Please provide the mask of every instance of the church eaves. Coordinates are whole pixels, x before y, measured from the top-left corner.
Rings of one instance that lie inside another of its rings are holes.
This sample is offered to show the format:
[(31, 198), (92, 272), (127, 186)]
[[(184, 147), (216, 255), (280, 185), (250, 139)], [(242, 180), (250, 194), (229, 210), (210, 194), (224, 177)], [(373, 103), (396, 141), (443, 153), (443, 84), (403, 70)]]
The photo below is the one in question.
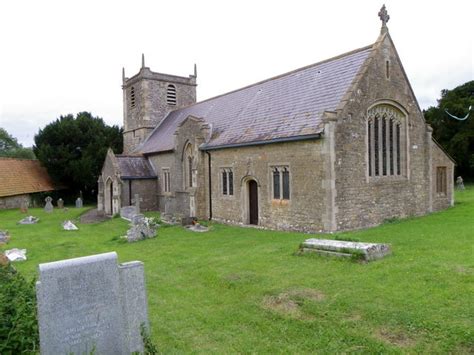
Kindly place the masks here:
[(174, 134), (179, 125), (190, 115), (201, 118), (212, 127), (211, 138), (201, 149), (218, 149), (227, 147), (268, 143), (313, 138), (322, 133), (323, 129), (322, 115), (324, 111), (334, 111), (349, 88), (371, 51), (373, 46), (369, 46), (266, 80), (244, 88), (206, 100), (170, 113), (138, 149), (139, 153), (148, 154), (174, 150)]

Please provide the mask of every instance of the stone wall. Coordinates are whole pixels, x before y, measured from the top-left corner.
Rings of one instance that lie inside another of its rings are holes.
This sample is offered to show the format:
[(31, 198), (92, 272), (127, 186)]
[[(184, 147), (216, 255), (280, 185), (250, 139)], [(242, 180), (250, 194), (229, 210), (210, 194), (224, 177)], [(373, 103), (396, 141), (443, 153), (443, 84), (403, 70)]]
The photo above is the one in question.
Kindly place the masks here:
[(24, 194), (20, 195), (0, 197), (0, 209), (13, 209), (20, 208), (23, 201), (27, 200), (31, 207), (31, 199), (29, 194)]
[[(325, 178), (324, 168), (323, 139), (318, 140), (280, 143), (249, 147), (226, 149), (211, 151), (212, 191), (212, 209), (213, 219), (230, 223), (249, 224), (248, 207), (248, 180), (256, 180), (258, 187), (259, 225), (270, 228), (288, 230), (313, 231), (319, 231), (324, 229), (324, 216), (326, 212), (326, 193), (323, 187)], [(273, 166), (288, 166), (290, 173), (290, 200), (273, 200), (272, 170)], [(222, 194), (222, 168), (229, 168), (233, 169), (234, 193), (232, 196)]]
[[(430, 212), (430, 162), (431, 130), (425, 122), (390, 38), (386, 36), (379, 39), (371, 56), (360, 76), (359, 82), (353, 86), (341, 104), (336, 125), (336, 160), (335, 164), (336, 186), (336, 208), (337, 230), (346, 229), (363, 228), (381, 223), (386, 219), (420, 215)], [(390, 176), (370, 177), (368, 173), (368, 149), (367, 110), (375, 104), (386, 104), (397, 108), (406, 115), (406, 140), (402, 141), (402, 149), (406, 149), (406, 157), (402, 160), (403, 172), (401, 176)]]
[(141, 200), (140, 205), (141, 211), (147, 211), (158, 210), (158, 187), (157, 179), (135, 179), (131, 180), (124, 180), (122, 183), (122, 193), (121, 200), (122, 206), (132, 205), (135, 194), (139, 194)]
[[(199, 218), (208, 218), (207, 193), (207, 161), (204, 152), (200, 151), (199, 147), (204, 141), (204, 137), (207, 133), (208, 127), (201, 119), (190, 117), (179, 127), (175, 136), (175, 150), (172, 152), (165, 152), (149, 156), (149, 159), (159, 177), (158, 191), (159, 199), (159, 210), (164, 213), (177, 214), (184, 216), (188, 216), (192, 214)], [(193, 161), (192, 172), (193, 185), (191, 188), (187, 182), (187, 177), (186, 173), (187, 165), (185, 153), (188, 146), (190, 146)], [(170, 191), (166, 192), (164, 189), (164, 170), (170, 171)]]

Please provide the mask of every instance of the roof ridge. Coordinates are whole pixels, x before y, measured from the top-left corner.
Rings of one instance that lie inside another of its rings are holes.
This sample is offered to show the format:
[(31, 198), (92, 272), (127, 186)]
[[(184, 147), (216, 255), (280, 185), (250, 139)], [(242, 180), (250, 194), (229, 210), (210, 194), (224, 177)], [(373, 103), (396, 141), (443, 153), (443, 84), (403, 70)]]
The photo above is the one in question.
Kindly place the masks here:
[(283, 77), (315, 66), (335, 60), (366, 50), (373, 47), (374, 43), (348, 52), (347, 52), (325, 59), (318, 62), (283, 73), (260, 81), (222, 94), (188, 105), (175, 110), (170, 112), (170, 113), (182, 110), (204, 102), (207, 102), (217, 98), (225, 96), (242, 90), (246, 89)]

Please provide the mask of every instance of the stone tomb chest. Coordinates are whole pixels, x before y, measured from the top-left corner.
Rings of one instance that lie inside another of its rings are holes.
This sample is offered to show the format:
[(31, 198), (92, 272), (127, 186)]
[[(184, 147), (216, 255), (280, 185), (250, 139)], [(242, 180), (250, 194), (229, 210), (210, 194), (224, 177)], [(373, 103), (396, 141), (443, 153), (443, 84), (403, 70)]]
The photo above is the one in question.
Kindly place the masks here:
[(127, 354), (137, 351), (143, 352), (143, 345), (140, 334), (140, 326), (143, 322), (147, 327), (147, 306), (143, 263), (137, 261), (121, 264), (117, 264), (117, 254), (113, 252), (49, 263), (39, 265), (39, 280), (36, 284), (41, 354)]

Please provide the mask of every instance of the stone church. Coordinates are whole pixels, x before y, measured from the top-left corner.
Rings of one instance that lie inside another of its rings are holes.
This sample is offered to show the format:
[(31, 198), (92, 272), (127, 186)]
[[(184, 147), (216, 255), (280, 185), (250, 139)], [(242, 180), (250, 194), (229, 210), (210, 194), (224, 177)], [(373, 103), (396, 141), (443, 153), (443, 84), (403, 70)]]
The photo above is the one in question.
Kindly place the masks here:
[(432, 138), (432, 128), (426, 123), (387, 28), (388, 15), (383, 7), (379, 14), (382, 21), (381, 33), (374, 44), (196, 103), (196, 71), (188, 77), (157, 73), (146, 67), (143, 58), (141, 70), (129, 79), (123, 75), (124, 153), (117, 156), (109, 149), (99, 180), (98, 208), (109, 215), (119, 213), (121, 207), (131, 205), (137, 193), (140, 197), (142, 210), (160, 210), (163, 215), (207, 219), (233, 224), (256, 225), (274, 229), (308, 231), (333, 231), (363, 228), (379, 224), (388, 219), (423, 215), (453, 205), (453, 178), (454, 162)]

